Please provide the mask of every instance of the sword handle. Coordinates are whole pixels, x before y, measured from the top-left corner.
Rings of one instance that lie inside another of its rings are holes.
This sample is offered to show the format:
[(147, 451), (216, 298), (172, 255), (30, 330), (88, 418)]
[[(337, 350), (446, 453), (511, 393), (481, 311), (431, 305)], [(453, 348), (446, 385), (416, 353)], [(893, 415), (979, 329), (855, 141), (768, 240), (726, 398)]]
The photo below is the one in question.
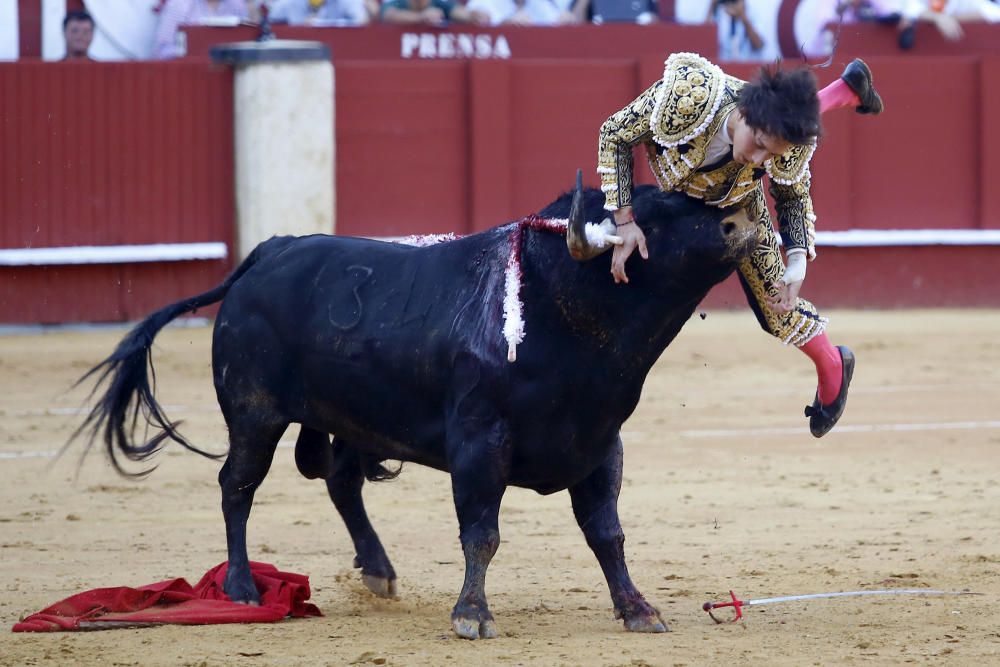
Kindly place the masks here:
[(727, 607), (733, 607), (735, 611), (735, 617), (730, 622), (736, 622), (742, 618), (742, 608), (746, 603), (735, 596), (734, 592), (730, 590), (731, 601), (725, 602), (706, 602), (702, 607), (709, 615), (715, 623), (720, 624), (726, 621), (718, 619), (712, 612), (712, 610)]

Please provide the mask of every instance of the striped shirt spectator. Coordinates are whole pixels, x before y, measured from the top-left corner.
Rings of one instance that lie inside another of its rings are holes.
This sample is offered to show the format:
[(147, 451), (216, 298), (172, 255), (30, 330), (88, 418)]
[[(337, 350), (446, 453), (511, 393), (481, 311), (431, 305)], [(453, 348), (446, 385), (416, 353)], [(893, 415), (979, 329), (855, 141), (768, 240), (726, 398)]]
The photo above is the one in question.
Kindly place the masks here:
[(186, 50), (178, 31), (179, 27), (185, 25), (196, 25), (210, 19), (232, 18), (238, 20), (249, 18), (254, 4), (251, 0), (167, 0), (161, 7), (155, 38), (154, 56), (158, 59), (170, 59), (185, 55)]

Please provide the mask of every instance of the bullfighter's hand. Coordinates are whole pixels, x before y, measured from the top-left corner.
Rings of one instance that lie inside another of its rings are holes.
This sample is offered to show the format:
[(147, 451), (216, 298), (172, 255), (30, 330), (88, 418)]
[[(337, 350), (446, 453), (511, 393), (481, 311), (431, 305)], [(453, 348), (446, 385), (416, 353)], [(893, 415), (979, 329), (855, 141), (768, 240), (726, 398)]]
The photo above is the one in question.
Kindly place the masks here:
[(645, 236), (640, 227), (636, 224), (632, 215), (631, 207), (625, 207), (614, 212), (615, 223), (617, 228), (617, 233), (622, 239), (622, 243), (614, 247), (612, 256), (611, 271), (616, 283), (629, 283), (625, 270), (625, 263), (637, 247), (643, 259), (648, 259), (648, 253)]
[(795, 308), (800, 288), (806, 275), (807, 257), (807, 249), (798, 247), (786, 250), (786, 258), (787, 262), (782, 277), (775, 287), (776, 293), (768, 296), (768, 301), (772, 310), (779, 313), (789, 313)]
[(803, 280), (790, 283), (779, 281), (776, 286), (777, 294), (768, 297), (768, 302), (773, 311), (784, 314), (791, 312), (795, 308)]

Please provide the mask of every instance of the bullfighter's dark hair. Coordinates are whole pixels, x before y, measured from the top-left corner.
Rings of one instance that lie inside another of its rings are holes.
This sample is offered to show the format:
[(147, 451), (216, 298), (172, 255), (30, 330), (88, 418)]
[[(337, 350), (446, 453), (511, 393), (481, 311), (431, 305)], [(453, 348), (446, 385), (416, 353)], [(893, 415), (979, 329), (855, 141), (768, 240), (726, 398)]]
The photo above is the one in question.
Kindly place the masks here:
[(745, 85), (739, 93), (737, 101), (738, 107), (746, 122), (750, 127), (784, 139), (793, 144), (807, 144), (820, 137), (822, 130), (816, 80), (811, 70), (803, 68), (783, 72), (777, 65), (762, 67), (756, 80)]
[(78, 10), (68, 11), (65, 16), (62, 26), (64, 31), (71, 21), (85, 21), (90, 23), (93, 28), (95, 24), (93, 17), (86, 11)]

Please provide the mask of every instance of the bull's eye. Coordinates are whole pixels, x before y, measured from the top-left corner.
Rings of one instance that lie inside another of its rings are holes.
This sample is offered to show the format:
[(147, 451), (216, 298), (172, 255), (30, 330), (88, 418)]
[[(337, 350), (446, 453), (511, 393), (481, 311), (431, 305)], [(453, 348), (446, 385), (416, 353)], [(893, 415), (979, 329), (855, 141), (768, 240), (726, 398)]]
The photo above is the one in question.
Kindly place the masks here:
[(735, 233), (737, 229), (736, 223), (729, 221), (725, 221), (722, 226), (722, 231), (724, 236), (727, 237)]

